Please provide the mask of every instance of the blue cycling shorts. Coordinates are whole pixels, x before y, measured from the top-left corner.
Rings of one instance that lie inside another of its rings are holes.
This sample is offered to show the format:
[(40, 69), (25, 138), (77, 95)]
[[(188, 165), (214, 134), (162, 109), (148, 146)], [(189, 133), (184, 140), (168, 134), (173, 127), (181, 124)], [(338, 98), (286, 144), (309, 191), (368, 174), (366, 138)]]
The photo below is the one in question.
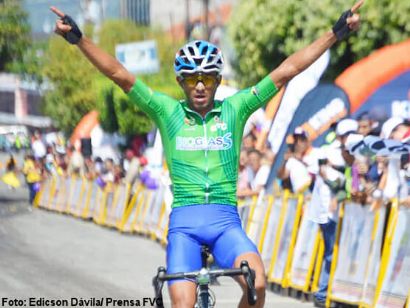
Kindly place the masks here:
[[(170, 214), (168, 235), (167, 258), (167, 273), (187, 272), (197, 270), (202, 267), (201, 256), (201, 245), (207, 245), (210, 249), (212, 254), (218, 266), (222, 268), (229, 268), (233, 267), (235, 259), (242, 254), (252, 252), (259, 254), (257, 249), (253, 242), (249, 239), (242, 228), (241, 221), (236, 206), (213, 204), (201, 204), (174, 208)], [(177, 280), (174, 280), (169, 283), (171, 284)]]

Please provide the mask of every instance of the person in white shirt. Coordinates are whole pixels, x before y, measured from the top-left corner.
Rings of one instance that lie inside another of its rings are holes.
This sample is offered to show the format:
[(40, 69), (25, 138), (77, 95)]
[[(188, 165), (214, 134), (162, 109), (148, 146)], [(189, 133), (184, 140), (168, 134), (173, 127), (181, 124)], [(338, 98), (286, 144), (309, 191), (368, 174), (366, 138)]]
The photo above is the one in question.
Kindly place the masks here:
[[(389, 158), (387, 167), (385, 187), (383, 187), (383, 197), (387, 200), (392, 198), (397, 197), (401, 200), (406, 200), (408, 197), (408, 189), (406, 179), (405, 170), (401, 168), (401, 160), (398, 158)], [(403, 141), (405, 135), (409, 129), (410, 125), (403, 118), (397, 117), (392, 117), (385, 122), (382, 127), (381, 137), (391, 139), (397, 141)]]
[(270, 173), (271, 167), (266, 164), (262, 164), (263, 154), (257, 150), (253, 149), (248, 151), (248, 156), (246, 169), (247, 171), (247, 176), (249, 183), (249, 187), (237, 192), (237, 196), (241, 198), (246, 197), (259, 195), (259, 194), (264, 188), (268, 179)]
[[(323, 307), (326, 301), (327, 292), (330, 269), (333, 253), (333, 248), (336, 236), (337, 218), (337, 205), (336, 192), (345, 186), (345, 176), (340, 172), (332, 167), (327, 156), (330, 154), (329, 149), (322, 151), (318, 161), (319, 168), (319, 172), (315, 180), (311, 201), (307, 208), (307, 217), (312, 221), (318, 223), (323, 237), (325, 249), (323, 258), (323, 264), (319, 284), (319, 289), (314, 296), (314, 301), (316, 306)], [(351, 119), (344, 119), (339, 122), (336, 127), (336, 134), (338, 139), (343, 147), (345, 141), (348, 135), (357, 131), (358, 127), (358, 123)]]
[(320, 154), (320, 150), (312, 146), (306, 131), (300, 127), (297, 127), (294, 131), (289, 141), (294, 142), (289, 145), (289, 150), (285, 155), (283, 164), (278, 173), (278, 177), (284, 181), (288, 179), (290, 180), (291, 187), (293, 192), (304, 192), (313, 182), (315, 177), (319, 171), (318, 159)]
[(33, 138), (32, 147), (33, 154), (36, 160), (45, 158), (46, 153), (46, 148), (42, 140), (41, 135), (39, 131), (35, 131)]

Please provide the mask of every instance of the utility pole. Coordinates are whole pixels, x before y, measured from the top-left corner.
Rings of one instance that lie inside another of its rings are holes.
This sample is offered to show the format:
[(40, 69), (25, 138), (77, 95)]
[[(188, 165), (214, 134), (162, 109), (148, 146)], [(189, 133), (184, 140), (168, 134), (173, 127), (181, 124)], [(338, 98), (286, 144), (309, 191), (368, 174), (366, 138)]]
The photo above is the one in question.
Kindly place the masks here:
[(102, 22), (105, 21), (106, 17), (106, 0), (102, 0), (101, 4), (101, 8)]
[(204, 21), (205, 19), (205, 32), (206, 40), (209, 40), (210, 35), (209, 22), (209, 0), (203, 0), (204, 2), (204, 12), (205, 16)]
[(185, 34), (186, 40), (189, 40), (191, 26), (190, 25), (190, 0), (186, 0), (186, 12), (185, 29)]

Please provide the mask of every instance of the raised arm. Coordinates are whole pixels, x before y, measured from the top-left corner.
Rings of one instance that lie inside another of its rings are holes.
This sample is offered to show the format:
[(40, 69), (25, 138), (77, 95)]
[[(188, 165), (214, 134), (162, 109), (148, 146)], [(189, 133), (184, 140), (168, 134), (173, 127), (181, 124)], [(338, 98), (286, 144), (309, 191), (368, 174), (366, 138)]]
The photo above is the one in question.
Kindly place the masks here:
[(278, 88), (280, 88), (295, 76), (307, 68), (316, 60), (328, 49), (334, 45), (337, 41), (345, 38), (351, 31), (355, 31), (359, 28), (360, 20), (359, 15), (356, 13), (365, 0), (360, 0), (349, 10), (343, 13), (340, 18), (330, 31), (327, 32), (308, 46), (294, 53), (281, 63), (279, 67), (274, 70), (270, 73), (270, 77)]
[(75, 23), (70, 17), (54, 7), (50, 7), (51, 11), (55, 13), (60, 18), (56, 21), (55, 32), (65, 38), (69, 42), (77, 45), (82, 52), (97, 69), (123, 89), (125, 92), (129, 92), (135, 81), (135, 76), (126, 70), (119, 61), (96, 45), (88, 38), (83, 35)]

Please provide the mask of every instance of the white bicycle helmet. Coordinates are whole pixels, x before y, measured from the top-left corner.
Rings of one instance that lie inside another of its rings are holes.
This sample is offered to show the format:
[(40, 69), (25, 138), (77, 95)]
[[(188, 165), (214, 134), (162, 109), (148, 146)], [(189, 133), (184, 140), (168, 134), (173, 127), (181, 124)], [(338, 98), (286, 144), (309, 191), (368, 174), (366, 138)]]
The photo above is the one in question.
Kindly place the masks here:
[(176, 53), (174, 65), (175, 72), (177, 76), (181, 76), (184, 73), (190, 73), (190, 74), (198, 72), (208, 73), (215, 72), (221, 74), (224, 65), (222, 54), (219, 48), (212, 44), (206, 41), (201, 40), (197, 40), (188, 43), (184, 46)]

